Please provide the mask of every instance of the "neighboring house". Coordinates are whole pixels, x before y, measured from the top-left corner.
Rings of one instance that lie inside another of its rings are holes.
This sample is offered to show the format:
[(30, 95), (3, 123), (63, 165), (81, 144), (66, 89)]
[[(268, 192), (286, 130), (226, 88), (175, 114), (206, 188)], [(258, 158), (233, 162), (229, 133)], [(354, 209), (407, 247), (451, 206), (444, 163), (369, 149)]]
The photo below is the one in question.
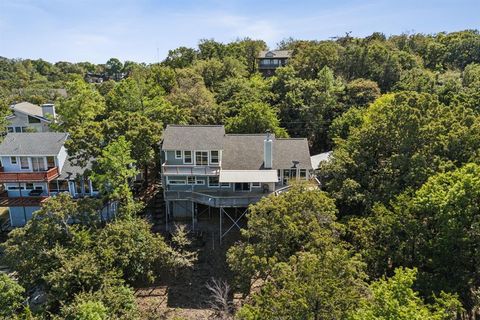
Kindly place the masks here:
[(259, 71), (264, 75), (262, 76), (268, 77), (274, 75), (276, 69), (279, 67), (285, 66), (292, 54), (292, 50), (275, 50), (273, 51), (263, 51), (259, 53), (258, 60), (258, 67)]
[(56, 116), (54, 104), (44, 104), (40, 106), (27, 102), (21, 102), (10, 106), (12, 114), (6, 117), (8, 122), (7, 129), (8, 133), (14, 132), (18, 133), (23, 132), (49, 132), (49, 125)]
[(225, 134), (224, 126), (191, 126), (169, 125), (164, 132), (161, 144), (162, 156), (162, 182), (164, 186), (164, 198), (167, 208), (167, 218), (172, 219), (193, 217), (191, 222), (195, 223), (197, 213), (206, 207), (220, 208), (220, 214), (226, 208), (245, 208), (249, 205), (257, 202), (263, 197), (284, 190), (291, 180), (308, 180), (312, 175), (312, 168), (307, 140), (302, 138), (280, 139), (270, 134)]
[(0, 157), (1, 161), (0, 174), (0, 182), (5, 188), (0, 194), (0, 206), (9, 208), (10, 216), (10, 225), (14, 227), (23, 226), (32, 216), (33, 212), (39, 210), (42, 203), (51, 196), (61, 192), (67, 192), (76, 198), (87, 196), (95, 196), (99, 193), (93, 186), (90, 180), (83, 175), (86, 168), (82, 169), (71, 164), (67, 157), (67, 153), (64, 144), (68, 137), (68, 133), (43, 132), (45, 133), (8, 133), (0, 145)]

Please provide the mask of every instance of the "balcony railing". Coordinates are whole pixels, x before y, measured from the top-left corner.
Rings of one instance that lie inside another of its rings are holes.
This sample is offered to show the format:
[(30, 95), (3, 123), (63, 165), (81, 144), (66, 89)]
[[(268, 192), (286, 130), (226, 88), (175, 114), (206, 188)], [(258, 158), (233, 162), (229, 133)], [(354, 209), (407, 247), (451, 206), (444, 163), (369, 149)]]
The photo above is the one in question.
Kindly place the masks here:
[(201, 192), (181, 191), (166, 191), (165, 194), (166, 195), (165, 200), (188, 200), (213, 207), (247, 207), (251, 204), (260, 201), (264, 197), (269, 195), (270, 193), (234, 192), (211, 192), (205, 193)]
[(11, 182), (27, 182), (40, 181), (42, 182), (47, 181), (51, 181), (59, 176), (59, 172), (58, 167), (51, 168), (46, 171), (30, 172), (5, 172), (3, 167), (0, 167), (0, 183)]
[(162, 166), (164, 175), (192, 175), (219, 175), (220, 171), (220, 165), (214, 166), (213, 165), (207, 166), (182, 165), (170, 165), (165, 162)]
[(34, 207), (39, 206), (50, 197), (46, 196), (36, 196), (14, 197), (9, 197), (6, 191), (4, 191), (0, 193), (0, 207)]

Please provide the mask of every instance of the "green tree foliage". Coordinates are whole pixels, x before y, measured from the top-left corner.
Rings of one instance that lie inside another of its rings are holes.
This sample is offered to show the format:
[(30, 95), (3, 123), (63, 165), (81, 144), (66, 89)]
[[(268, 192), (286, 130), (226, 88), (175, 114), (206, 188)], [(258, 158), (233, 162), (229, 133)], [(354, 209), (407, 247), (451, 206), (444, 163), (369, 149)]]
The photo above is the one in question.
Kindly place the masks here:
[(471, 111), (460, 106), (453, 108), (439, 103), (435, 96), (410, 92), (382, 96), (363, 113), (361, 124), (354, 128), (350, 128), (350, 133), (346, 139), (336, 141), (338, 146), (334, 151), (332, 161), (323, 167), (321, 177), (325, 187), (338, 201), (342, 214), (360, 214), (365, 209), (369, 210), (376, 201), (385, 203), (409, 187), (418, 187), (439, 169), (453, 168), (472, 160), (480, 146), (478, 140), (473, 138), (479, 134), (478, 117)]
[(60, 130), (69, 130), (67, 129), (78, 127), (89, 121), (93, 120), (103, 114), (105, 110), (105, 102), (102, 96), (91, 86), (80, 79), (77, 79), (72, 82), (68, 83), (67, 88), (68, 97), (59, 101), (57, 112), (59, 116), (60, 126)]
[(137, 209), (130, 186), (132, 180), (138, 172), (135, 166), (136, 161), (131, 156), (132, 143), (126, 140), (124, 136), (120, 136), (117, 140), (111, 143), (104, 148), (95, 168), (91, 178), (98, 186), (103, 196), (110, 200), (119, 202), (122, 214), (128, 215), (134, 213)]
[(288, 135), (284, 129), (280, 127), (280, 122), (277, 117), (276, 111), (270, 106), (264, 103), (250, 103), (241, 108), (237, 116), (236, 116), (227, 120), (226, 130), (231, 133), (262, 133), (268, 130), (272, 131), (278, 138), (287, 137)]
[(363, 265), (358, 259), (352, 259), (346, 250), (339, 248), (334, 248), (325, 253), (316, 254), (307, 252), (301, 252), (293, 256), (286, 262), (281, 262), (273, 266), (268, 280), (258, 293), (254, 293), (250, 302), (241, 308), (237, 315), (239, 319), (345, 319), (349, 311), (356, 309), (360, 298), (365, 288), (362, 271)]
[(400, 268), (395, 270), (395, 275), (387, 279), (381, 279), (372, 283), (369, 287), (370, 295), (366, 298), (362, 299), (361, 306), (350, 315), (347, 319), (358, 320), (376, 320), (387, 319), (410, 320), (442, 320), (455, 319), (458, 311), (461, 309), (461, 304), (454, 296), (446, 294), (442, 292), (439, 298), (435, 298), (434, 304), (426, 304), (412, 288), (415, 280), (417, 271), (414, 269), (404, 269)]
[(24, 300), (25, 302), (24, 292), (24, 288), (18, 284), (6, 274), (0, 272), (0, 317), (2, 318), (9, 319), (14, 318), (17, 313), (22, 307)]
[(243, 282), (265, 277), (272, 266), (280, 262), (287, 262), (297, 251), (323, 249), (328, 250), (333, 244), (339, 241), (338, 236), (342, 227), (335, 221), (336, 210), (333, 200), (322, 192), (309, 190), (307, 185), (299, 185), (292, 188), (288, 193), (284, 193), (277, 197), (271, 197), (265, 198), (250, 208), (248, 215), (248, 228), (242, 231), (242, 241), (229, 250), (228, 261), (231, 268), (240, 276)]
[[(88, 311), (94, 314), (104, 310), (109, 317), (131, 319), (137, 318), (137, 310), (133, 292), (125, 283), (131, 283), (142, 280), (154, 280), (158, 268), (179, 268), (191, 265), (179, 262), (178, 256), (192, 256), (185, 250), (179, 251), (166, 243), (160, 235), (151, 233), (149, 224), (140, 218), (130, 217), (109, 222), (106, 227), (101, 227), (99, 216), (100, 205), (89, 200), (74, 201), (69, 194), (60, 194), (47, 201), (40, 211), (37, 211), (25, 227), (13, 230), (2, 247), (4, 251), (4, 261), (18, 276), (20, 282), (29, 292), (33, 289), (40, 289), (46, 293), (47, 299), (46, 310), (55, 314), (60, 308), (64, 316), (73, 317)], [(18, 292), (21, 296), (22, 290), (7, 283), (5, 289), (0, 294)], [(2, 298), (1, 303), (10, 301)]]

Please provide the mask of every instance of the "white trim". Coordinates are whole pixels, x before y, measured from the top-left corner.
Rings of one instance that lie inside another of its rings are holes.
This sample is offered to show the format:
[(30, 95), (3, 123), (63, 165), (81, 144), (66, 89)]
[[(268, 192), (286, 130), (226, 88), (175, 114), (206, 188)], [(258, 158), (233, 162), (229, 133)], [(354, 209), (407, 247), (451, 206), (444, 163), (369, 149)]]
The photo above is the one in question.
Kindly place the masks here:
[[(169, 185), (186, 185), (187, 180), (185, 178), (181, 179), (183, 178), (173, 177), (174, 178), (172, 179), (171, 179), (172, 177), (168, 177), (167, 175), (167, 184)], [(172, 184), (171, 182), (172, 180), (175, 181), (175, 180), (178, 181), (183, 181), (183, 183), (174, 183)]]
[[(218, 150), (210, 150), (209, 153), (209, 162), (207, 162), (211, 165), (219, 165), (220, 163), (220, 151)], [(215, 151), (217, 152), (217, 162), (212, 162), (212, 152), (216, 152)]]
[[(183, 154), (182, 150), (175, 150), (175, 159), (182, 159)], [(180, 152), (180, 156), (177, 155), (177, 152)]]
[[(185, 150), (182, 152), (183, 160), (183, 164), (193, 164), (194, 162), (193, 156), (193, 152), (190, 150)], [(191, 160), (190, 162), (186, 162), (185, 159), (186, 159), (185, 152), (190, 152), (190, 160)]]
[(251, 182), (250, 188), (261, 188), (261, 183), (259, 182)]
[[(219, 188), (220, 186), (220, 181), (219, 176), (209, 176), (208, 179), (208, 188)], [(215, 185), (211, 185), (210, 182), (210, 178), (214, 178), (214, 177), (218, 178), (218, 183), (215, 187)]]
[[(231, 184), (229, 183), (225, 183), (224, 181), (224, 183), (220, 183), (220, 188), (230, 188), (231, 186)], [(223, 186), (221, 185), (223, 184)]]
[[(194, 165), (197, 166), (208, 166), (210, 162), (210, 154), (209, 150), (194, 150)], [(196, 153), (198, 152), (206, 152), (207, 154), (207, 163), (205, 164), (197, 164), (197, 160)]]

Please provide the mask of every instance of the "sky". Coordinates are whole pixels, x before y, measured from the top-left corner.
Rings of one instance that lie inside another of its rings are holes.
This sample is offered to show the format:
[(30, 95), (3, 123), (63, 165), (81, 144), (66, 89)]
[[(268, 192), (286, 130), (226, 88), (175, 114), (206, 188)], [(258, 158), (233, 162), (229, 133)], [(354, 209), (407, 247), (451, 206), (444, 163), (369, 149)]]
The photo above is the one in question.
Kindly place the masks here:
[(200, 39), (214, 39), (223, 43), (246, 37), (265, 40), (272, 50), (280, 40), (287, 38), (324, 40), (350, 32), (352, 36), (366, 36), (377, 30), (387, 35), (416, 32), (429, 33), (456, 31), (467, 29), (480, 29), (480, 0), (296, 0), (292, 1), (276, 0), (169, 0), (0, 0), (0, 56), (11, 58), (40, 58), (52, 62), (60, 61), (104, 63), (111, 57), (116, 57), (123, 61), (128, 60), (151, 63), (163, 60), (170, 50), (180, 46), (195, 47)]

